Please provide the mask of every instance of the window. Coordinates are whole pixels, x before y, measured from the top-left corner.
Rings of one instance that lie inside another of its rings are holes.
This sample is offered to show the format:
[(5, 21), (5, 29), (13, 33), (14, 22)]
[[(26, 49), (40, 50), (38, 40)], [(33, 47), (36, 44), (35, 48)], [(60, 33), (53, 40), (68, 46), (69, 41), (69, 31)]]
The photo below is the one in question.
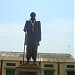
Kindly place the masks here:
[(74, 68), (74, 65), (67, 65), (67, 68)]
[(74, 72), (67, 72), (67, 75), (75, 75)]
[(6, 66), (16, 66), (16, 63), (6, 63)]
[(44, 64), (44, 67), (54, 67), (54, 65), (50, 64)]

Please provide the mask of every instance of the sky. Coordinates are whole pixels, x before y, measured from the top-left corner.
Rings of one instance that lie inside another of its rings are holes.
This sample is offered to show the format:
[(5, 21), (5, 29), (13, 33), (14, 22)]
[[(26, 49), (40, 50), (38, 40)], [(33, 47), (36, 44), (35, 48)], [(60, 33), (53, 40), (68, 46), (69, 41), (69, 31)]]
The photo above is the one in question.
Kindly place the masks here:
[(11, 52), (9, 51), (16, 52), (23, 52), (24, 48), (24, 41), (25, 35), (24, 37), (25, 33), (24, 34), (23, 30), (26, 20), (29, 20), (30, 18), (30, 14), (31, 12), (35, 12), (36, 14), (36, 20), (42, 21), (41, 22), (41, 29), (42, 39), (40, 43), (40, 47), (39, 45), (38, 50), (39, 54), (40, 52), (45, 53), (67, 53), (72, 55), (75, 56), (74, 43), (74, 20), (75, 22), (74, 17), (74, 0), (0, 0), (0, 51), (6, 51)]

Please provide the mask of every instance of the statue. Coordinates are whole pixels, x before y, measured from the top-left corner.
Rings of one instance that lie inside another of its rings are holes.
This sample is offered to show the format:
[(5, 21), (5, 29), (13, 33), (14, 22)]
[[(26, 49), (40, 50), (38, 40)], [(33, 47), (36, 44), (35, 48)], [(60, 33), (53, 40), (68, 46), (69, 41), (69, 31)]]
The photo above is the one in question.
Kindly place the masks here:
[(39, 43), (41, 40), (41, 25), (40, 21), (36, 21), (36, 17), (35, 19), (36, 15), (34, 12), (31, 12), (30, 17), (31, 17), (30, 20), (27, 20), (24, 27), (24, 31), (26, 34), (25, 40), (26, 50), (26, 54), (27, 64), (29, 64), (29, 60), (31, 59), (31, 56), (34, 61), (33, 62), (34, 65), (36, 63), (37, 51), (39, 44)]

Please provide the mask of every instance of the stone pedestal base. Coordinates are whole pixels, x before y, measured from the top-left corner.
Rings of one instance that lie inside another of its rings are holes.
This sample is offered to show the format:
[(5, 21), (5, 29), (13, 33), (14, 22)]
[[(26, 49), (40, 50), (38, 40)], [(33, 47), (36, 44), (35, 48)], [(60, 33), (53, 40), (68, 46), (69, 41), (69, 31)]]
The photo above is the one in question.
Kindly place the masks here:
[(41, 75), (41, 67), (36, 64), (23, 64), (18, 67), (17, 68), (17, 75)]

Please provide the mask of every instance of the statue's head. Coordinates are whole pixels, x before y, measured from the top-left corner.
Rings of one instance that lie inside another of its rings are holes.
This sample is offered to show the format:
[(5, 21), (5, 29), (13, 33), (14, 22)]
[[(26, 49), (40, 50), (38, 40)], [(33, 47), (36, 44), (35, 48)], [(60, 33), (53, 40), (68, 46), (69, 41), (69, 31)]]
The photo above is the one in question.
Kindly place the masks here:
[(35, 19), (36, 15), (35, 12), (31, 12), (30, 17)]

